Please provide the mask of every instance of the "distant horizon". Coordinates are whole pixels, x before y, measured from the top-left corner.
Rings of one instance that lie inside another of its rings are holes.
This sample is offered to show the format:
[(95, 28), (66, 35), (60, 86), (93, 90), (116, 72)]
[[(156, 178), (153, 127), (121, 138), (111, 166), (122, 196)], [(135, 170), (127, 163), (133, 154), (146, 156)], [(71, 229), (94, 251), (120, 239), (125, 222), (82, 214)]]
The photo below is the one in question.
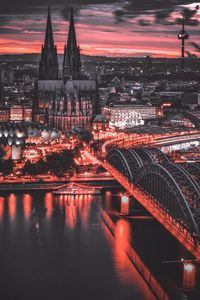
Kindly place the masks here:
[[(164, 56), (156, 56), (145, 54), (141, 56), (132, 55), (127, 56), (123, 55), (105, 55), (85, 54), (81, 53), (81, 56), (96, 57), (114, 58), (128, 58), (126, 59), (133, 58), (137, 58), (139, 59), (144, 58), (148, 56), (152, 58), (153, 59), (181, 59), (181, 56), (169, 56), (169, 57), (162, 55)], [(36, 55), (40, 56), (42, 54), (39, 52), (31, 52), (29, 53), (0, 53), (0, 57), (3, 56), (27, 56)], [(64, 54), (62, 53), (58, 53), (58, 56), (64, 56)], [(197, 54), (196, 58), (199, 58), (200, 60), (200, 58)], [(185, 58), (189, 58), (187, 55)]]

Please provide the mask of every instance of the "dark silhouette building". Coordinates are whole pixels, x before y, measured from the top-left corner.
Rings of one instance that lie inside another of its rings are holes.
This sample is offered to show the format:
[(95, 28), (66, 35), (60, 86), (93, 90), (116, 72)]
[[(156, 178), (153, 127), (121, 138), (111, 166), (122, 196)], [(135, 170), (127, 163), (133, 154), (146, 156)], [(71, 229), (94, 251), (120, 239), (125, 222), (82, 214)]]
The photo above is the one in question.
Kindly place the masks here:
[(63, 71), (63, 78), (64, 80), (73, 79), (75, 80), (80, 79), (81, 66), (80, 53), (80, 49), (78, 45), (77, 44), (76, 33), (75, 29), (73, 13), (73, 9), (71, 9), (70, 22), (68, 37), (67, 46), (65, 46), (64, 51)]
[(78, 125), (84, 127), (94, 116), (100, 112), (100, 108), (98, 98), (97, 80), (89, 80), (81, 79), (81, 69), (80, 50), (77, 44), (73, 13), (72, 8), (71, 10), (69, 29), (67, 46), (65, 48), (63, 67), (63, 78), (58, 78), (58, 67), (56, 47), (54, 45), (53, 35), (51, 23), (50, 10), (48, 11), (47, 26), (45, 40), (45, 44), (42, 50), (39, 72), (39, 79), (35, 87), (34, 118), (34, 120), (54, 128), (63, 130), (72, 128)]
[(57, 49), (54, 43), (54, 42), (51, 19), (50, 8), (48, 8), (48, 12), (46, 30), (44, 45), (42, 45), (41, 57), (39, 65), (39, 79), (42, 80), (54, 80), (58, 79), (58, 66)]

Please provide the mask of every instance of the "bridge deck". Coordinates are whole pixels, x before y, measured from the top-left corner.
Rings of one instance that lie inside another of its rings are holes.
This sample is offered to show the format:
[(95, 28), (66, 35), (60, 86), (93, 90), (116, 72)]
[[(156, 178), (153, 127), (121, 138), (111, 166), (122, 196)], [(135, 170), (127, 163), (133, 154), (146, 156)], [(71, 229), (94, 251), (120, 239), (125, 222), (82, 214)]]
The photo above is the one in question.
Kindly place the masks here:
[(105, 161), (100, 160), (101, 165), (129, 192), (143, 207), (171, 233), (199, 262), (200, 260), (200, 244), (195, 244), (194, 240), (190, 233), (179, 223), (167, 212), (160, 206), (158, 201), (152, 197), (143, 190), (137, 186), (131, 183), (119, 172), (109, 164)]

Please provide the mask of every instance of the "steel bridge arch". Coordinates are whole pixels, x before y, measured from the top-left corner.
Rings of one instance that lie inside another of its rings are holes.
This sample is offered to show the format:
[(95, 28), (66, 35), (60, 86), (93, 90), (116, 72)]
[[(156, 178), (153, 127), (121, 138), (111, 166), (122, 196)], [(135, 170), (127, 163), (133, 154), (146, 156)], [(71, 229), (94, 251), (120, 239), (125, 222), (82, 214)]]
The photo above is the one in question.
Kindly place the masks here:
[(170, 160), (165, 153), (162, 152), (159, 148), (153, 147), (151, 148), (145, 148), (146, 152), (152, 157), (155, 163), (165, 163), (170, 162)]
[(106, 157), (107, 161), (112, 165), (125, 176), (130, 180), (132, 181), (133, 179), (132, 171), (131, 171), (130, 167), (126, 158), (126, 154), (123, 154), (127, 151), (124, 149), (120, 149), (114, 148), (116, 149), (111, 149), (108, 153)]
[(142, 161), (144, 165), (147, 164), (149, 164), (154, 163), (154, 159), (153, 158), (147, 150), (146, 148), (134, 148), (133, 150), (135, 151)]
[(164, 162), (169, 162), (169, 160), (167, 156), (159, 149), (155, 148), (138, 148), (122, 149), (114, 148), (109, 151), (106, 158), (107, 158), (108, 163), (109, 162), (117, 169), (129, 179), (129, 180), (134, 181), (135, 175), (138, 170), (142, 167), (147, 164), (155, 163), (159, 162), (163, 163)]
[(148, 193), (155, 198), (162, 207), (171, 215), (184, 227), (188, 230), (193, 237), (195, 241), (199, 240), (200, 236), (200, 193), (193, 180), (188, 173), (175, 165), (176, 164), (168, 163), (164, 165), (156, 164), (150, 164), (145, 166), (141, 168), (137, 174), (137, 184), (141, 187)]
[(199, 186), (200, 182), (200, 164), (196, 163), (186, 163), (182, 165), (184, 169), (186, 169), (190, 174), (196, 181), (198, 184)]

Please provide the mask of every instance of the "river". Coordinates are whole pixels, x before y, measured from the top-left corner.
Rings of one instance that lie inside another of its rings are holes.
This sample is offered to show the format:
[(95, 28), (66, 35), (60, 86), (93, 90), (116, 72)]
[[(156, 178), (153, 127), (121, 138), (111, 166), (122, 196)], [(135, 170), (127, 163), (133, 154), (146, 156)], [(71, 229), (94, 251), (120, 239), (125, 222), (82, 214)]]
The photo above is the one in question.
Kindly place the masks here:
[[(26, 193), (0, 193), (0, 280), (1, 284), (0, 295), (2, 300), (62, 300), (66, 299), (75, 300), (83, 299), (90, 300), (152, 300), (156, 299), (153, 293), (129, 259), (119, 242), (113, 236), (99, 214), (102, 208), (112, 213), (112, 217), (120, 232), (121, 228), (117, 222), (123, 220), (118, 218), (117, 212), (119, 208), (119, 197), (113, 195), (109, 192), (102, 196), (55, 196), (51, 193), (35, 192)], [(160, 263), (163, 258), (170, 259), (178, 258), (184, 253), (174, 240), (165, 233), (164, 235), (158, 224), (148, 218), (142, 220), (136, 219), (126, 221), (125, 230), (123, 234), (123, 239), (131, 239), (133, 246), (142, 258), (146, 260), (148, 265), (161, 282), (170, 276), (172, 269)], [(172, 255), (172, 250), (164, 252), (165, 247), (161, 246), (161, 250), (156, 244), (161, 238), (161, 242), (167, 239), (170, 246), (176, 254)], [(180, 275), (178, 271), (176, 275), (167, 285), (174, 291), (177, 285), (177, 279)], [(152, 261), (154, 251), (157, 258)]]

